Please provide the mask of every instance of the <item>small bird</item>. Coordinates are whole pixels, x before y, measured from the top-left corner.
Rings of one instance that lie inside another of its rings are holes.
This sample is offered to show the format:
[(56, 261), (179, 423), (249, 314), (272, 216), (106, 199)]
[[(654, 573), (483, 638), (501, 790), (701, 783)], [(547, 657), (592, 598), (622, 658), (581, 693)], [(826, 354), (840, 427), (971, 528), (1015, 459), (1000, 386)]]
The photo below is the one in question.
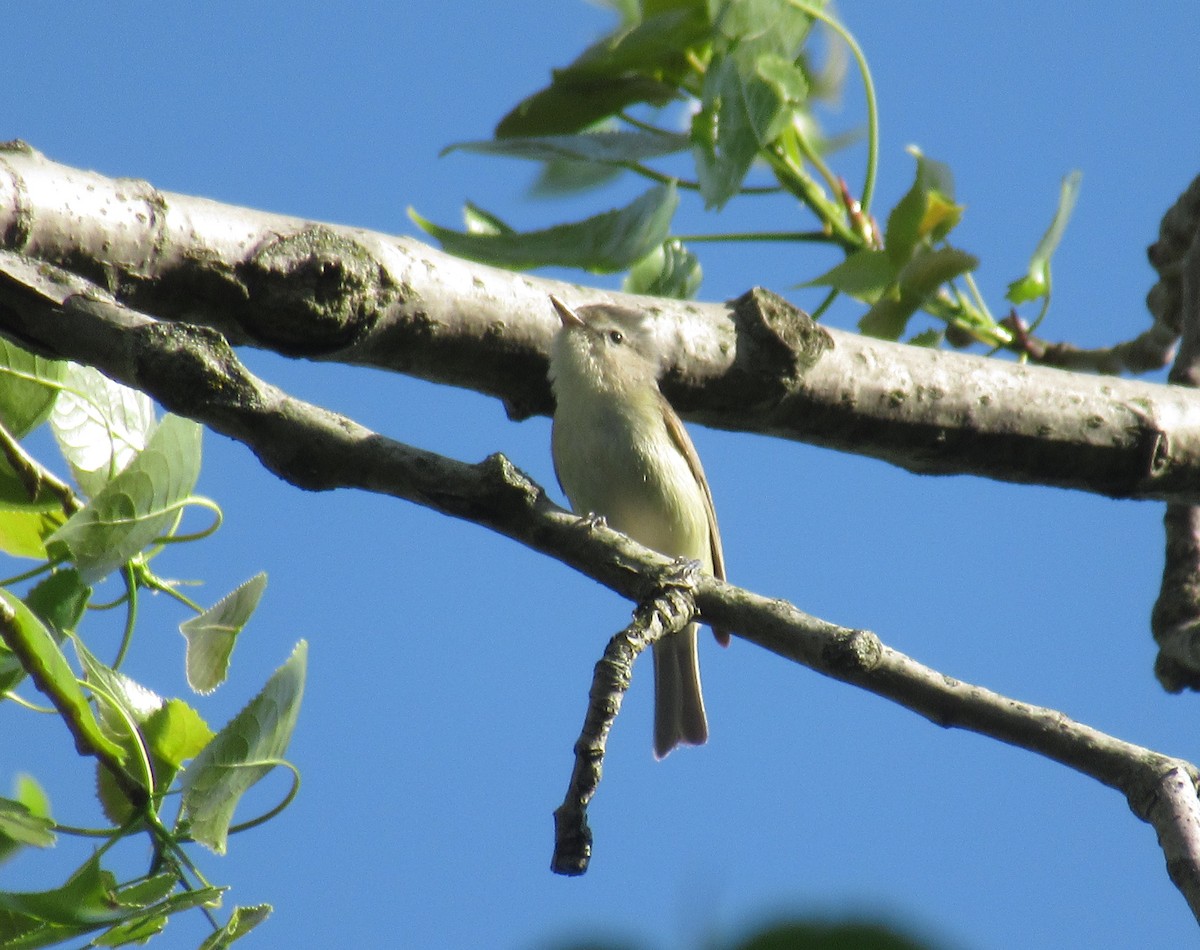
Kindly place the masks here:
[[(692, 440), (657, 385), (659, 365), (648, 315), (638, 310), (607, 304), (588, 305), (573, 310), (553, 295), (549, 298), (563, 323), (552, 345), (549, 376), (557, 402), (552, 431), (552, 451), (557, 479), (577, 514), (602, 516), (608, 525), (665, 556), (699, 561), (705, 571), (725, 580), (724, 558), (710, 490)], [(654, 643), (655, 695), (654, 752), (660, 760), (679, 744), (703, 745), (709, 734), (699, 675), (696, 623)], [(727, 643), (727, 635), (717, 632), (718, 640)]]

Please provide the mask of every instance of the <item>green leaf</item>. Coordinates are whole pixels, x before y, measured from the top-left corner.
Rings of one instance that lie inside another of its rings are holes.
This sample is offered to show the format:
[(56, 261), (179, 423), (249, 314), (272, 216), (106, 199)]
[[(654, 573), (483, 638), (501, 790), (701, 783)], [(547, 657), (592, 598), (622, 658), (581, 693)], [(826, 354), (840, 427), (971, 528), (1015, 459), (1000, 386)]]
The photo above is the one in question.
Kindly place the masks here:
[(700, 108), (692, 118), (691, 138), (701, 193), (707, 208), (719, 208), (740, 190), (743, 181), (767, 136), (775, 126), (781, 107), (773, 86), (743, 66), (739, 58), (732, 56), (714, 56), (708, 67), (702, 88)]
[(951, 247), (921, 248), (901, 271), (894, 287), (877, 301), (859, 322), (859, 328), (865, 334), (884, 339), (896, 340), (902, 335), (910, 318), (942, 284), (978, 266), (978, 260), (972, 255)]
[(41, 691), (49, 697), (66, 721), (75, 739), (77, 751), (88, 756), (95, 750), (120, 762), (124, 761), (124, 750), (109, 739), (101, 729), (66, 658), (50, 633), (27, 606), (8, 591), (0, 588), (0, 603), (6, 616), (0, 616), (0, 636), (20, 661)]
[[(167, 700), (123, 674), (102, 663), (77, 639), (75, 646), (89, 683), (104, 696), (99, 706), (99, 723), (111, 739), (123, 747), (131, 757), (144, 751), (148, 755), (153, 775), (154, 790), (161, 794), (167, 791), (184, 762), (198, 754), (214, 736), (213, 732), (195, 710), (179, 698)], [(97, 780), (99, 796), (107, 816), (115, 823), (122, 823), (131, 816), (130, 803), (107, 769), (99, 766)], [(130, 722), (137, 732), (131, 735)]]
[[(26, 605), (48, 627), (55, 642), (60, 642), (64, 633), (73, 630), (81, 617), (92, 589), (82, 585), (75, 570), (54, 571), (36, 585), (23, 599)], [(13, 689), (25, 678), (25, 669), (15, 654), (0, 641), (0, 695)]]
[(174, 415), (166, 415), (155, 429), (147, 445), (120, 474), (105, 486), (86, 507), (75, 514), (47, 540), (47, 548), (54, 557), (73, 561), (85, 583), (94, 583), (123, 565), (157, 540), (170, 534), (180, 518), (182, 504), (191, 494), (199, 474), (202, 429), (198, 424)]
[(932, 328), (928, 328), (915, 335), (907, 341), (909, 345), (931, 348), (938, 348), (946, 335), (940, 330)]
[(54, 571), (37, 584), (23, 599), (28, 607), (46, 624), (54, 631), (61, 634), (75, 630), (83, 615), (92, 592), (91, 588), (83, 583), (77, 571), (70, 569)]
[(584, 51), (570, 66), (554, 71), (552, 84), (522, 101), (500, 121), (495, 131), (496, 138), (572, 133), (580, 131), (638, 102), (663, 106), (679, 95), (678, 86), (687, 71), (687, 50), (705, 40), (709, 29), (706, 4), (689, 3), (670, 6), (635, 23), (625, 24)]
[[(0, 425), (17, 441), (39, 425), (50, 412), (59, 393), (58, 385), (66, 370), (66, 364), (60, 361), (50, 361), (31, 354), (5, 339), (0, 339)], [(0, 453), (0, 506), (6, 508), (48, 511), (58, 506), (57, 498), (43, 488), (34, 499), (30, 497), (29, 487), (18, 477), (5, 456)]]
[(244, 936), (265, 920), (272, 913), (273, 906), (266, 904), (235, 908), (228, 923), (221, 930), (209, 935), (201, 945), (199, 950), (223, 950), (236, 940)]
[(864, 335), (887, 340), (898, 340), (904, 331), (914, 310), (908, 303), (904, 302), (895, 294), (877, 300), (858, 322), (859, 329)]
[(576, 223), (565, 224), (539, 231), (480, 234), (457, 232), (432, 223), (410, 208), (409, 215), (416, 224), (439, 241), (448, 253), (496, 266), (519, 270), (552, 265), (578, 267), (601, 273), (623, 270), (643, 257), (666, 239), (678, 200), (675, 185), (669, 184), (654, 187), (625, 208), (606, 212)]
[(165, 774), (165, 769), (177, 770), (182, 764), (198, 755), (215, 735), (197, 711), (181, 699), (171, 698), (147, 720), (144, 731), (156, 769), (156, 779), (162, 788), (168, 787), (172, 778)]
[(597, 187), (610, 182), (622, 174), (621, 166), (560, 159), (545, 163), (530, 189), (530, 194), (537, 197), (560, 195), (579, 192)]
[(567, 159), (592, 163), (621, 165), (684, 151), (690, 146), (689, 138), (681, 134), (637, 130), (633, 131), (602, 130), (570, 135), (557, 135), (505, 138), (457, 143), (447, 147), (442, 154), (458, 150), (545, 162)]
[(807, 77), (791, 58), (768, 53), (759, 57), (755, 64), (756, 72), (772, 89), (775, 97), (781, 106), (778, 127), (771, 132), (765, 141), (769, 141), (775, 138), (786, 124), (789, 110), (800, 108), (808, 98), (809, 88)]
[(40, 892), (0, 892), (0, 909), (56, 925), (89, 929), (106, 925), (121, 919), (129, 912), (113, 905), (112, 897), (116, 882), (112, 874), (101, 868), (98, 855), (93, 855), (68, 880), (62, 887)]
[[(0, 550), (15, 557), (22, 557), (45, 561), (48, 557), (44, 540), (56, 531), (66, 520), (56, 502), (48, 499), (44, 503), (44, 510), (32, 510), (28, 508), (7, 508), (0, 501)], [(0, 475), (0, 483), (4, 477)], [(4, 488), (0, 486), (0, 494)]]
[(977, 268), (980, 261), (973, 255), (953, 247), (946, 246), (923, 250), (913, 257), (900, 273), (898, 281), (903, 296), (916, 298), (918, 307), (943, 284)]
[(225, 680), (236, 639), (256, 608), (266, 587), (267, 577), (265, 573), (259, 573), (244, 583), (207, 611), (180, 624), (180, 631), (187, 641), (186, 670), (189, 685), (197, 693), (204, 694), (212, 692)]
[(703, 274), (699, 260), (677, 240), (672, 239), (661, 245), (636, 264), (631, 269), (623, 281), (622, 288), (625, 292), (680, 299), (691, 299), (699, 289)]
[(498, 123), (494, 134), (499, 137), (563, 134), (577, 132), (634, 104), (643, 102), (662, 107), (676, 97), (676, 87), (672, 84), (641, 76), (620, 77), (607, 80), (587, 77), (573, 77), (568, 73), (557, 76), (553, 84), (522, 101)]
[(877, 302), (897, 278), (897, 271), (885, 251), (864, 249), (852, 253), (824, 274), (799, 286), (829, 286), (856, 299), (870, 303)]
[(69, 388), (61, 394), (50, 417), (51, 428), (79, 486), (86, 496), (93, 497), (147, 445), (155, 425), (153, 402), (145, 394), (113, 382), (93, 368), (70, 363), (64, 383)]
[(20, 439), (42, 422), (49, 414), (59, 393), (59, 385), (66, 373), (66, 363), (35, 356), (6, 339), (0, 339), (0, 423), (15, 439)]
[(49, 803), (44, 791), (32, 776), (23, 774), (18, 776), (15, 785), (15, 799), (0, 798), (0, 864), (7, 860), (23, 846), (52, 847), (56, 842), (53, 821), (50, 817)]
[(489, 236), (515, 234), (515, 230), (501, 219), (471, 202), (465, 202), (463, 210), (464, 222), (467, 234)]
[(274, 673), (262, 690), (199, 754), (184, 775), (181, 818), (197, 841), (219, 854), (225, 853), (228, 829), (238, 803), (246, 791), (269, 772), (286, 751), (296, 721), (303, 692), (308, 644), (301, 640), (287, 662)]
[(1034, 250), (1027, 272), (1024, 276), (1009, 284), (1006, 296), (1009, 301), (1018, 305), (1047, 295), (1050, 287), (1050, 261), (1062, 238), (1077, 200), (1082, 176), (1079, 171), (1073, 171), (1064, 178), (1061, 184), (1058, 204), (1052, 222)]
[[(137, 720), (139, 736), (136, 740), (125, 731), (123, 745), (132, 750), (135, 741), (144, 744), (149, 754), (155, 792), (162, 795), (169, 791), (184, 762), (198, 754), (214, 735), (196, 711), (182, 700), (172, 698), (164, 703), (159, 699), (160, 705)], [(106, 816), (115, 824), (122, 824), (133, 815), (133, 807), (108, 770), (97, 766), (97, 795)]]
[(913, 185), (889, 215), (885, 235), (885, 248), (895, 267), (901, 267), (911, 258), (918, 244), (942, 240), (961, 218), (964, 208), (954, 203), (954, 188), (953, 177), (948, 166), (923, 156), (916, 148), (910, 149), (916, 160), (916, 175)]
[(131, 920), (124, 921), (114, 926), (93, 941), (96, 946), (117, 947), (135, 943), (142, 944), (163, 931), (168, 921), (166, 914), (153, 913), (138, 916)]
[[(800, 47), (811, 28), (812, 21), (808, 14), (784, 0), (715, 0), (713, 17), (714, 31), (756, 56), (769, 52), (790, 59), (795, 59)], [(815, 2), (813, 6), (822, 7), (824, 2)]]

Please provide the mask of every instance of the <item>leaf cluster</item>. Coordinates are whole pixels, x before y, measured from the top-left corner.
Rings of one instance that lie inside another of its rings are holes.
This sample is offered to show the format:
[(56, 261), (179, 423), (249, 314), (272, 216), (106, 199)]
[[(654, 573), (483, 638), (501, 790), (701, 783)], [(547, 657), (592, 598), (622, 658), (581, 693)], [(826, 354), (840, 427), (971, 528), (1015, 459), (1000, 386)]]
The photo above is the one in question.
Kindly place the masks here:
[[(879, 228), (872, 210), (877, 158), (877, 121), (871, 73), (859, 45), (822, 0), (629, 0), (613, 5), (621, 22), (552, 75), (549, 85), (523, 99), (499, 121), (492, 139), (462, 142), (445, 149), (537, 162), (542, 170), (535, 190), (549, 194), (579, 192), (630, 174), (652, 182), (650, 188), (625, 206), (540, 229), (519, 231), (475, 204), (465, 204), (463, 231), (436, 224), (410, 208), (411, 219), (450, 253), (514, 270), (559, 265), (597, 273), (625, 272), (625, 291), (688, 299), (699, 292), (702, 264), (689, 245), (721, 241), (820, 242), (838, 248), (846, 259), (820, 276), (801, 275), (797, 286), (828, 288), (814, 315), (821, 315), (840, 294), (866, 305), (858, 327), (867, 335), (928, 345), (977, 343), (1029, 355), (1022, 332), (1044, 320), (1051, 297), (1050, 260), (1067, 223), (1078, 189), (1078, 174), (1067, 178), (1053, 222), (1032, 256), (1027, 273), (1012, 282), (1006, 298), (1012, 307), (1040, 301), (1041, 309), (1033, 323), (994, 316), (972, 280), (980, 261), (948, 240), (966, 209), (955, 200), (951, 171), (913, 149), (916, 165), (913, 186), (885, 216), (886, 228)], [(854, 129), (830, 138), (821, 130), (820, 105), (839, 92), (849, 52), (863, 82), (867, 108), (865, 172), (855, 193), (829, 163), (841, 146), (860, 137)], [(684, 194), (696, 196), (708, 210), (719, 210), (735, 198), (776, 194), (780, 219), (790, 224), (775, 231), (679, 235), (671, 229)], [(911, 320), (921, 312), (933, 323), (914, 331)], [(806, 220), (798, 231), (789, 223), (798, 212)]]
[[(92, 369), (34, 356), (0, 340), (0, 551), (9, 558), (32, 560), (36, 565), (0, 583), (0, 707), (12, 715), (58, 715), (78, 754), (94, 759), (96, 796), (110, 828), (82, 829), (55, 821), (47, 795), (33, 776), (17, 775), (12, 798), (0, 798), (0, 861), (16, 859), (23, 848), (51, 848), (61, 834), (89, 835), (104, 843), (57, 888), (36, 892), (0, 892), (0, 947), (39, 948), (87, 937), (97, 947), (144, 943), (178, 913), (198, 909), (214, 924), (204, 948), (224, 947), (266, 917), (269, 906), (236, 907), (224, 925), (214, 919), (225, 889), (207, 882), (185, 847), (194, 842), (223, 854), (230, 833), (270, 818), (289, 802), (297, 789), (296, 770), (284, 759), (303, 693), (306, 647), (303, 642), (238, 715), (215, 732), (188, 699), (162, 696), (120, 670), (136, 632), (139, 595), (146, 590), (166, 593), (188, 612), (180, 627), (188, 684), (203, 695), (224, 683), (238, 636), (249, 621), (265, 589), (266, 575), (256, 575), (207, 609), (151, 570), (152, 559), (174, 544), (201, 541), (220, 525), (220, 509), (194, 493), (201, 465), (201, 426), (171, 414), (158, 419), (149, 397), (116, 384)], [(246, 791), (279, 764), (292, 772), (293, 786), (282, 806), (257, 819), (234, 826), (233, 814)], [(144, 833), (151, 839), (153, 858), (143, 877), (122, 882), (103, 865), (107, 851)], [(100, 611), (122, 611), (121, 642), (111, 662), (99, 659), (93, 620)], [(71, 476), (68, 483), (35, 458), (26, 445), (46, 443), (39, 430), (50, 431)], [(180, 522), (189, 507), (209, 512), (213, 520), (205, 530), (183, 535)], [(40, 707), (18, 691), (28, 684), (50, 704)], [(98, 603), (97, 590), (120, 591), (110, 603)], [(3, 727), (15, 735), (21, 726), (15, 721)]]

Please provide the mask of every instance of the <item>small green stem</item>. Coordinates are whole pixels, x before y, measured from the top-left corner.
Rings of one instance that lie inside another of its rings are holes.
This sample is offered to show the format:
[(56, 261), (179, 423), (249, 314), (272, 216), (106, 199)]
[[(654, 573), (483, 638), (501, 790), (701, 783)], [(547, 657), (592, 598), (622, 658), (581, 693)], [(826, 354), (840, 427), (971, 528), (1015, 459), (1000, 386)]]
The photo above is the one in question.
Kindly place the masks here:
[(878, 160), (878, 106), (871, 73), (861, 48), (851, 33), (839, 22), (825, 11), (813, 6), (804, 0), (786, 0), (790, 5), (823, 22), (846, 43), (855, 59), (863, 81), (868, 119), (868, 144), (867, 165), (860, 200), (864, 215), (869, 215), (876, 180)]

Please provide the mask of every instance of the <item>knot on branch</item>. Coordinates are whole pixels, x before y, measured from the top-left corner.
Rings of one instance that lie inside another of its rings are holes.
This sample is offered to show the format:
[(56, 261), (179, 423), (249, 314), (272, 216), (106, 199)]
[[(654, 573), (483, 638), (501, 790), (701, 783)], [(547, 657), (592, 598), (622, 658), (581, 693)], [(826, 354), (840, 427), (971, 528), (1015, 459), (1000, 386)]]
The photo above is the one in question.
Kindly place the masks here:
[(342, 349), (372, 328), (377, 314), (397, 298), (397, 288), (385, 269), (361, 244), (327, 227), (312, 224), (299, 232), (276, 236), (259, 246), (236, 270), (249, 295), (242, 327), (258, 340), (287, 355), (311, 356)]
[(815, 364), (825, 352), (833, 348), (833, 338), (807, 314), (779, 296), (763, 288), (755, 287), (730, 303), (736, 334), (736, 351), (733, 363), (721, 381), (721, 388), (729, 387), (740, 405), (753, 404), (772, 405), (787, 395), (796, 380)]
[(829, 666), (835, 675), (848, 677), (857, 674), (869, 673), (878, 666), (882, 655), (882, 645), (876, 634), (866, 630), (851, 630), (832, 635), (822, 650), (822, 658)]
[(135, 373), (139, 384), (144, 384), (168, 410), (192, 417), (198, 404), (214, 407), (241, 405), (248, 399), (257, 399), (257, 391), (231, 347), (220, 333), (210, 328), (181, 323), (152, 322), (133, 329)]

